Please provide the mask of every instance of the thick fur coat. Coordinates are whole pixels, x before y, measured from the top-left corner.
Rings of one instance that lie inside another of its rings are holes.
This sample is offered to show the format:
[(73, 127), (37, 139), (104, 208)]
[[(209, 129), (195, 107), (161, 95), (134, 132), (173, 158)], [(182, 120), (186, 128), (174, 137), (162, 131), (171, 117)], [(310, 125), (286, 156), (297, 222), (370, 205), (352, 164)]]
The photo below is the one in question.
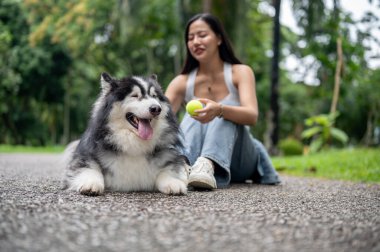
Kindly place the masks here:
[(187, 165), (184, 158), (181, 154), (181, 145), (179, 128), (168, 101), (164, 95), (155, 75), (148, 77), (131, 76), (119, 80), (111, 77), (105, 72), (101, 76), (101, 92), (93, 107), (92, 113), (87, 129), (79, 141), (71, 143), (67, 148), (64, 156), (66, 169), (63, 184), (66, 189), (73, 190), (86, 195), (98, 195), (103, 194), (105, 190), (116, 191), (159, 191), (166, 194), (187, 194)]

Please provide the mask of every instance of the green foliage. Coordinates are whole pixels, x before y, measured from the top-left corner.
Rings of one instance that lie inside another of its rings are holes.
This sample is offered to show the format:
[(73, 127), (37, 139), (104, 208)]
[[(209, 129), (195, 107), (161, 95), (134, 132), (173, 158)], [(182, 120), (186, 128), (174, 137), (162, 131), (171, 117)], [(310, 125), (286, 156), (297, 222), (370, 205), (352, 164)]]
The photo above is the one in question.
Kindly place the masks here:
[(300, 134), (303, 128), (303, 123), (304, 119), (310, 117), (315, 111), (316, 100), (311, 99), (307, 99), (305, 102), (305, 97), (310, 96), (310, 93), (313, 92), (314, 87), (310, 87), (305, 85), (292, 83), (284, 77), (281, 79), (283, 80), (280, 86), (280, 105), (281, 111), (280, 115), (281, 129), (281, 135), (294, 135), (297, 139), (301, 139)]
[(302, 132), (302, 138), (307, 139), (312, 139), (310, 146), (310, 150), (312, 153), (320, 150), (324, 147), (331, 146), (333, 139), (337, 140), (343, 144), (346, 144), (348, 141), (348, 137), (345, 132), (335, 127), (334, 128), (335, 121), (339, 114), (338, 112), (334, 113), (328, 114), (323, 114), (311, 117), (305, 120), (305, 125), (310, 127)]
[(298, 140), (294, 138), (289, 137), (285, 139), (284, 139), (279, 142), (279, 148), (281, 152), (284, 156), (288, 156), (301, 155), (303, 154), (303, 144)]
[(355, 149), (333, 150), (332, 149), (311, 155), (304, 156), (284, 157), (276, 157), (272, 159), (274, 165), (277, 170), (281, 171), (281, 173), (290, 175), (315, 177), (339, 180), (347, 180), (359, 182), (373, 182), (380, 183), (380, 148), (366, 149), (362, 149)]
[(10, 24), (6, 20), (10, 17), (7, 15), (15, 15), (19, 14), (17, 8), (15, 8), (11, 1), (4, 1), (0, 3), (0, 68), (0, 102), (1, 100), (0, 109), (0, 114), (10, 113), (11, 108), (10, 104), (19, 90), (21, 82), (21, 77), (19, 73), (13, 68), (12, 63), (12, 57), (13, 51), (12, 49), (13, 41), (18, 34), (14, 34), (14, 26), (16, 22)]
[(39, 145), (51, 142), (56, 143), (56, 132), (59, 125), (59, 114), (61, 110), (62, 99), (64, 91), (63, 86), (63, 79), (66, 74), (71, 62), (69, 57), (59, 45), (52, 45), (42, 41), (40, 47), (31, 47), (28, 41), (29, 29), (30, 27), (27, 21), (27, 13), (24, 12), (20, 1), (11, 1), (10, 0), (0, 2), (0, 26), (4, 27), (1, 33), (0, 38), (3, 42), (0, 51), (1, 56), (3, 60), (0, 64), (4, 64), (0, 73), (0, 96), (2, 103), (0, 107), (0, 114), (3, 122), (0, 126), (0, 142), (12, 144), (22, 144)]
[(2, 114), (9, 113), (11, 108), (9, 106), (11, 98), (15, 96), (19, 90), (21, 81), (21, 77), (13, 68), (9, 66), (8, 59), (10, 58), (11, 50), (11, 44), (12, 38), (11, 31), (4, 24), (0, 23), (0, 55), (1, 59), (5, 59), (0, 62), (0, 78), (1, 80), (0, 99), (2, 102), (0, 105), (0, 113)]
[[(320, 85), (309, 94), (309, 98), (313, 100), (315, 104), (313, 114), (325, 113), (328, 109), (331, 103), (332, 93), (334, 82), (334, 77), (337, 58), (336, 43), (338, 37), (342, 37), (343, 41), (342, 45), (343, 51), (344, 64), (341, 78), (340, 95), (338, 109), (341, 113), (340, 121), (338, 125), (355, 138), (360, 139), (365, 131), (365, 124), (363, 124), (367, 116), (357, 110), (362, 110), (362, 107), (357, 105), (354, 97), (358, 94), (359, 87), (365, 83), (364, 77), (372, 71), (368, 69), (368, 64), (364, 55), (367, 49), (363, 45), (363, 41), (380, 44), (376, 38), (371, 37), (370, 31), (379, 25), (379, 19), (373, 17), (370, 12), (366, 13), (360, 20), (354, 20), (351, 14), (346, 12), (341, 8), (340, 1), (333, 1), (331, 8), (326, 5), (325, 1), (319, 0), (315, 1), (307, 0), (293, 0), (293, 10), (298, 26), (301, 31), (296, 38), (290, 35), (286, 36), (285, 39), (290, 42), (289, 51), (300, 59), (308, 58), (313, 59), (314, 63), (307, 67), (317, 69), (317, 77)], [(365, 29), (359, 28), (360, 26), (365, 27)]]
[(374, 128), (380, 126), (380, 90), (379, 86), (380, 80), (380, 68), (373, 70), (364, 72), (360, 77), (357, 83), (357, 85), (353, 86), (351, 91), (345, 94), (341, 102), (342, 105), (340, 111), (342, 112), (342, 116), (336, 124), (341, 128), (345, 127), (346, 131), (351, 137), (355, 137), (359, 141), (368, 146), (375, 144)]

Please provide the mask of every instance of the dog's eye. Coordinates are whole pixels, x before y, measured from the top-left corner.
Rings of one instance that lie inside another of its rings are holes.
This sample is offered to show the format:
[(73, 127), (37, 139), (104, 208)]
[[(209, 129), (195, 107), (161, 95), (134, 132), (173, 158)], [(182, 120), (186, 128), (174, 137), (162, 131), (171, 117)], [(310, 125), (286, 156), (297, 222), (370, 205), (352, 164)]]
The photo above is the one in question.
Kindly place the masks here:
[(157, 95), (155, 94), (150, 95), (154, 98), (157, 98)]
[(136, 98), (138, 98), (138, 94), (132, 94), (131, 97)]

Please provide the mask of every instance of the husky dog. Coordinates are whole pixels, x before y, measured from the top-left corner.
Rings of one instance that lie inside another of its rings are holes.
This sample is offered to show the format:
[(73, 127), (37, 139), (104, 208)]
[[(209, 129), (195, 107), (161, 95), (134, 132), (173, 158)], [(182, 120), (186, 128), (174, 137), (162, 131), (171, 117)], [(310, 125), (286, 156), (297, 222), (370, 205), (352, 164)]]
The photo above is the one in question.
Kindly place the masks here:
[(164, 95), (155, 75), (148, 77), (131, 76), (118, 80), (103, 72), (101, 76), (101, 92), (93, 107), (92, 114), (87, 129), (79, 141), (74, 142), (68, 146), (65, 152), (66, 173), (63, 181), (64, 189), (74, 190), (86, 195), (101, 195), (105, 190), (118, 191), (159, 191), (166, 194), (187, 194), (187, 177), (188, 167), (184, 158), (179, 151), (181, 145), (178, 125), (173, 114), (168, 100)]

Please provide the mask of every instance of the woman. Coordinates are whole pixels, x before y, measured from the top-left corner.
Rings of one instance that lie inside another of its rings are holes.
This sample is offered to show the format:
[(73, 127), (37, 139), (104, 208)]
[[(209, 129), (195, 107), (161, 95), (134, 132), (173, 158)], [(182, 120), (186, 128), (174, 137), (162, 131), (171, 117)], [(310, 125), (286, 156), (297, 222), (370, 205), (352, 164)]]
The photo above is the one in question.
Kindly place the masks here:
[(184, 134), (184, 140), (185, 154), (192, 166), (189, 177), (189, 185), (197, 188), (212, 189), (225, 187), (232, 182), (242, 182), (249, 180), (265, 184), (276, 184), (280, 182), (278, 176), (271, 163), (268, 155), (263, 145), (252, 137), (247, 126), (255, 125), (258, 117), (258, 107), (255, 89), (255, 80), (253, 70), (248, 66), (243, 64), (235, 57), (232, 47), (220, 22), (215, 16), (206, 13), (196, 15), (188, 21), (185, 32), (185, 40), (187, 44), (187, 57), (181, 74), (174, 78), (169, 85), (165, 93), (172, 105), (174, 113), (178, 112), (182, 104), (196, 98), (204, 104), (204, 108), (196, 111), (196, 116), (185, 115), (180, 126)]

